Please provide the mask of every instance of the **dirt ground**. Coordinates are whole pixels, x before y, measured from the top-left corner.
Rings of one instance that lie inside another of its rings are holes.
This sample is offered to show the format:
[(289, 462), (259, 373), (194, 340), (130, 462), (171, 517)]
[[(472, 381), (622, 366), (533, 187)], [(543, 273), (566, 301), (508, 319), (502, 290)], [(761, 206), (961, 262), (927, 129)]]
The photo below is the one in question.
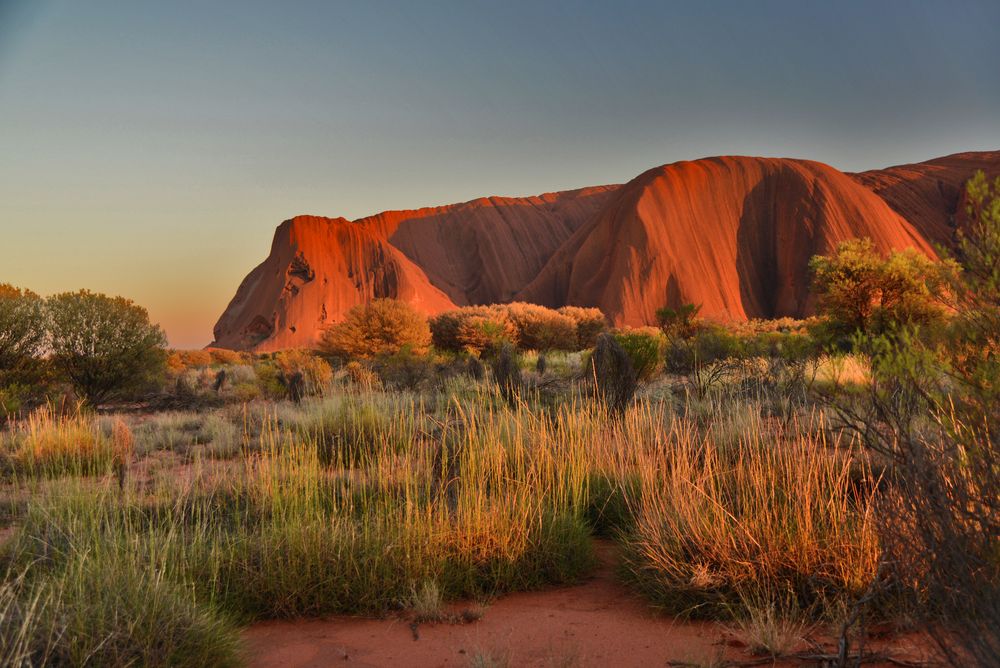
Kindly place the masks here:
[[(747, 663), (759, 665), (818, 665), (817, 661), (790, 660), (775, 662), (752, 656), (738, 632), (720, 623), (680, 622), (652, 610), (643, 600), (620, 584), (614, 574), (614, 550), (610, 544), (600, 544), (601, 568), (579, 585), (508, 595), (487, 605), (480, 620), (465, 624), (412, 624), (404, 618), (370, 619), (347, 617), (253, 624), (245, 633), (249, 664), (259, 668), (316, 668), (333, 665), (374, 667), (519, 666), (542, 668), (661, 666), (686, 664), (701, 666)], [(903, 637), (879, 642), (878, 647), (905, 663), (922, 664), (929, 655), (919, 638)], [(834, 645), (810, 634), (810, 639), (821, 644), (825, 652), (835, 652)], [(816, 654), (817, 646), (804, 642), (799, 649)]]

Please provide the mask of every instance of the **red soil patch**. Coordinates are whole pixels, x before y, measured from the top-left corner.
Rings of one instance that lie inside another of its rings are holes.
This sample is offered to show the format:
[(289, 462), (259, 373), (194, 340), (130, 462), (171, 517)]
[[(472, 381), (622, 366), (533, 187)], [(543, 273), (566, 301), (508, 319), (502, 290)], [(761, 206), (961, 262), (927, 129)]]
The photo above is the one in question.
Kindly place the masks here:
[[(468, 624), (421, 624), (414, 629), (406, 619), (368, 619), (340, 616), (319, 620), (257, 623), (244, 633), (249, 666), (281, 668), (318, 668), (322, 666), (470, 666), (475, 655), (488, 655), (501, 661), (497, 665), (550, 667), (563, 666), (664, 666), (676, 661), (708, 666), (724, 658), (734, 662), (761, 660), (750, 655), (745, 644), (721, 623), (680, 622), (655, 612), (645, 602), (618, 582), (613, 571), (614, 547), (603, 542), (597, 546), (602, 566), (585, 582), (575, 586), (509, 595), (488, 605), (481, 620)], [(892, 640), (894, 656), (920, 660), (927, 655), (918, 640)], [(777, 661), (773, 665), (804, 665), (799, 661)], [(888, 642), (882, 641), (877, 649), (886, 650)]]

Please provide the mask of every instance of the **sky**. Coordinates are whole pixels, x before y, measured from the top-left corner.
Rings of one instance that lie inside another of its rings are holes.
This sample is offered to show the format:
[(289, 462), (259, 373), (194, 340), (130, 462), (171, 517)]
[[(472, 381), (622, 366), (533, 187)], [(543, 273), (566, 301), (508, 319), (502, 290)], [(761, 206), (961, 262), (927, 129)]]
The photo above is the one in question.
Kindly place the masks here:
[(362, 1), (0, 0), (0, 280), (46, 294), (83, 288), (128, 297), (147, 307), (175, 347), (200, 347), (212, 341), (212, 327), (245, 275), (267, 255), (275, 226), (298, 213), (355, 218), (384, 210), (459, 202), (487, 195), (524, 195), (628, 180), (651, 167), (684, 159), (731, 154), (810, 158), (853, 171), (917, 161), (961, 151), (1000, 149), (1000, 1), (728, 2)]

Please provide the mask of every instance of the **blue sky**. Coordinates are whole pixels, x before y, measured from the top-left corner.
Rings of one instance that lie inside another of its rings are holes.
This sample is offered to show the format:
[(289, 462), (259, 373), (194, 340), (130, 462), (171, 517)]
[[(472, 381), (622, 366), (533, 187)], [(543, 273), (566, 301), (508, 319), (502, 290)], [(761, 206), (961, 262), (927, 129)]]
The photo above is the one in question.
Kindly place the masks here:
[(244, 274), (266, 254), (275, 225), (297, 213), (357, 217), (387, 209), (448, 203), (490, 194), (519, 195), (626, 180), (655, 165), (710, 155), (745, 154), (811, 158), (848, 171), (879, 167), (961, 151), (1000, 149), (1000, 3), (994, 2), (461, 2), (201, 2), (0, 0), (0, 279), (47, 293), (84, 287), (129, 296), (146, 305), (177, 346), (201, 346)]

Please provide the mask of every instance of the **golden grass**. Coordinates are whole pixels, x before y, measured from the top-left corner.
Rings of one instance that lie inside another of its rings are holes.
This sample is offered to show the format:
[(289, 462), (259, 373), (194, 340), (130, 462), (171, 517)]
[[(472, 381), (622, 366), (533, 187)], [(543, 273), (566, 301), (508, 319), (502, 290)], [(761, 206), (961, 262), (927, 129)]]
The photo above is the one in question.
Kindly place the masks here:
[(97, 422), (79, 407), (69, 413), (63, 413), (48, 405), (37, 409), (5, 435), (0, 434), (3, 455), (15, 476), (42, 477), (55, 477), (61, 475), (89, 475), (107, 473), (115, 464), (131, 458), (134, 445), (132, 435), (126, 424), (119, 418), (112, 420), (110, 433), (105, 433)]
[[(267, 411), (261, 416), (236, 416), (247, 430), (240, 459), (222, 472), (169, 477), (153, 488), (104, 467), (49, 466), (50, 474), (106, 474), (100, 483), (39, 488), (10, 547), (13, 565), (37, 564), (24, 597), (65, 585), (73, 567), (94, 580), (114, 579), (107, 571), (125, 563), (150, 564), (125, 583), (136, 597), (151, 586), (172, 592), (176, 605), (161, 608), (217, 624), (217, 613), (240, 620), (339, 613), (372, 613), (409, 605), (426, 615), (452, 597), (481, 597), (578, 579), (594, 564), (590, 534), (597, 529), (621, 539), (628, 578), (658, 606), (680, 613), (719, 617), (753, 616), (747, 599), (762, 609), (790, 600), (808, 615), (864, 589), (875, 573), (880, 550), (873, 520), (874, 481), (868, 470), (814, 434), (822, 431), (763, 420), (757, 407), (708, 404), (696, 422), (662, 401), (642, 400), (613, 421), (593, 402), (577, 398), (547, 409), (522, 400), (511, 407), (480, 386), (458, 394), (421, 398), (362, 391)], [(147, 450), (119, 420), (104, 434), (92, 417), (39, 412), (6, 440), (25, 461), (61, 461), (78, 457), (115, 463)], [(71, 553), (108, 555), (80, 564)]]
[(682, 422), (660, 436), (661, 448), (639, 454), (635, 469), (641, 481), (640, 492), (629, 499), (635, 515), (635, 531), (627, 550), (627, 565), (633, 577), (657, 603), (675, 612), (718, 617), (746, 608), (741, 602), (748, 593), (766, 592), (772, 597), (795, 596), (804, 608), (859, 594), (876, 574), (880, 551), (875, 515), (875, 486), (871, 474), (848, 455), (796, 430), (793, 438), (787, 438), (778, 424), (766, 431), (755, 421), (742, 439), (728, 449), (719, 448)]

